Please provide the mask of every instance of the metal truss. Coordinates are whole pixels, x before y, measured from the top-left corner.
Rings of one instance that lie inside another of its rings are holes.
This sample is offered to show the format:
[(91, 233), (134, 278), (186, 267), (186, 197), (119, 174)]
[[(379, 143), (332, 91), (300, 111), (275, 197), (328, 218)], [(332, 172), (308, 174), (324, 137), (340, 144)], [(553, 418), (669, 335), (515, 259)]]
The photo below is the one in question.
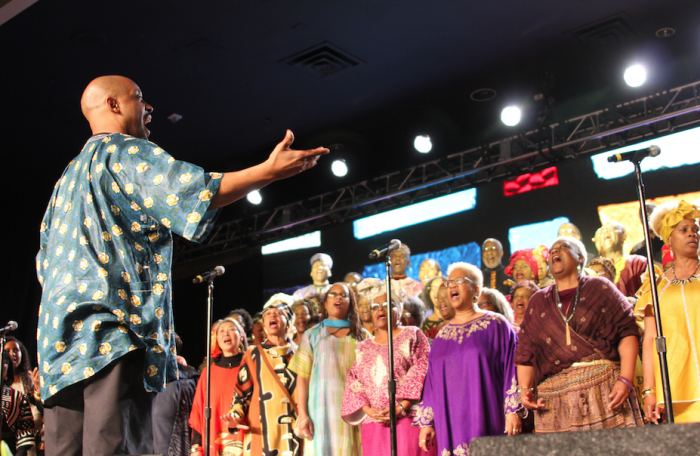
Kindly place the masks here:
[(215, 230), (204, 244), (195, 244), (176, 237), (174, 263), (179, 264), (301, 235), (333, 224), (352, 220), (468, 188), (494, 179), (507, 178), (567, 160), (680, 131), (700, 124), (700, 105), (698, 95), (700, 81), (627, 102), (611, 106), (588, 114), (538, 128), (531, 131), (457, 153), (416, 166), (367, 180), (297, 202), (235, 220), (217, 224)]

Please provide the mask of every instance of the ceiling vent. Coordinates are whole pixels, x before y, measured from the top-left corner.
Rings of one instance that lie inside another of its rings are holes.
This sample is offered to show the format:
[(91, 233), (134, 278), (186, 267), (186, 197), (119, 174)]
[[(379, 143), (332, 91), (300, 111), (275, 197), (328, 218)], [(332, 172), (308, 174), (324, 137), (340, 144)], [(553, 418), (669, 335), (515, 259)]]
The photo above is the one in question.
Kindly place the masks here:
[(364, 62), (339, 48), (327, 42), (325, 42), (312, 48), (305, 50), (281, 61), (293, 67), (298, 68), (318, 78), (322, 78), (359, 65)]
[(637, 34), (637, 28), (629, 17), (626, 14), (623, 13), (589, 24), (569, 32), (573, 37), (586, 46), (590, 48), (597, 48), (615, 45), (625, 41), (631, 37)]

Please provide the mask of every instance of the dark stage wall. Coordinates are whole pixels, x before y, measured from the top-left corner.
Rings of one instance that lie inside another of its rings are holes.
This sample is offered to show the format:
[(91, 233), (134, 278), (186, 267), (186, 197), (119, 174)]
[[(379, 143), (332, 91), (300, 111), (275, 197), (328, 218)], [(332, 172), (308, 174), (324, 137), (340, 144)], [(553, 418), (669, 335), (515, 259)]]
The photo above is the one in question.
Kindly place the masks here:
[[(633, 175), (609, 181), (598, 179), (593, 170), (590, 158), (585, 157), (558, 165), (560, 185), (509, 197), (503, 195), (503, 181), (495, 181), (477, 187), (477, 203), (474, 209), (430, 222), (357, 241), (352, 234), (352, 222), (322, 229), (322, 244), (320, 248), (262, 256), (257, 248), (247, 259), (232, 264), (219, 258), (202, 264), (201, 272), (222, 263), (226, 268), (226, 274), (216, 280), (214, 318), (221, 318), (234, 308), (245, 307), (251, 314), (263, 307), (263, 289), (288, 287), (310, 283), (308, 259), (319, 250), (329, 254), (334, 258), (334, 280), (341, 280), (346, 272), (359, 270), (370, 262), (366, 256), (372, 249), (395, 237), (408, 244), (415, 253), (437, 250), (471, 242), (481, 243), (486, 237), (496, 237), (504, 243), (506, 261), (509, 254), (508, 231), (511, 227), (549, 220), (562, 216), (567, 217), (581, 229), (586, 247), (595, 253), (591, 239), (599, 225), (598, 206), (636, 200), (635, 179)], [(40, 292), (34, 269), (34, 255), (38, 247), (38, 229), (44, 206), (31, 212), (36, 219), (27, 222), (30, 231), (18, 234), (17, 241), (7, 246), (13, 260), (12, 269), (19, 271), (10, 292), (3, 301), (2, 312), (3, 322), (12, 319), (21, 323), (17, 336), (28, 343), (30, 350), (34, 350), (36, 322)], [(190, 278), (174, 281), (175, 327), (185, 343), (185, 355), (191, 364), (198, 364), (205, 354), (207, 286), (191, 284)], [(699, 191), (698, 176), (700, 164), (676, 169), (665, 169), (644, 173), (648, 198)], [(267, 191), (283, 192), (286, 185), (294, 185), (293, 181), (274, 183)], [(224, 210), (235, 210), (235, 206)]]

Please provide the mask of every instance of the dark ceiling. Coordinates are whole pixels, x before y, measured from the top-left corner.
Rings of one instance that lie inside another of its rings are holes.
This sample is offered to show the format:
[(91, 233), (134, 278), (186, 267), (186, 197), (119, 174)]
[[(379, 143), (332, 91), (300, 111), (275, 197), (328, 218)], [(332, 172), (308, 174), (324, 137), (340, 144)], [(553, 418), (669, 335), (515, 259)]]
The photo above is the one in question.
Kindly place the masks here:
[[(211, 170), (232, 170), (262, 160), (288, 127), (296, 133), (298, 147), (339, 145), (334, 155), (347, 159), (351, 172), (342, 180), (329, 175), (330, 159), (302, 177), (267, 189), (263, 206), (277, 205), (491, 141), (537, 124), (533, 95), (543, 92), (555, 101), (546, 122), (586, 113), (605, 105), (696, 80), (700, 38), (700, 2), (685, 0), (534, 0), (454, 1), (221, 1), (55, 1), (41, 0), (0, 27), (2, 124), (5, 144), (18, 148), (5, 153), (18, 170), (40, 165), (27, 202), (33, 209), (31, 222), (37, 226), (51, 187), (69, 159), (75, 156), (90, 133), (78, 107), (82, 89), (92, 78), (105, 74), (123, 74), (135, 80), (155, 109), (151, 139), (176, 156)], [(650, 63), (650, 82), (635, 90), (625, 87), (620, 74), (627, 64), (638, 59)], [(526, 123), (511, 130), (498, 120), (500, 108), (511, 102), (527, 103)], [(432, 153), (423, 156), (411, 148), (415, 134), (429, 134), (436, 145)], [(309, 67), (289, 64), (304, 51), (320, 48), (320, 61)], [(498, 91), (496, 99), (481, 103), (470, 100), (472, 91), (486, 87)], [(656, 38), (655, 31), (670, 26), (677, 32), (669, 38)], [(333, 70), (340, 59), (346, 67), (325, 76), (309, 72)], [(174, 112), (184, 117), (175, 124), (166, 118)], [(239, 202), (238, 210), (248, 210), (248, 202)]]
[[(327, 1), (259, 0), (253, 1), (193, 0), (39, 1), (0, 26), (0, 120), (7, 187), (13, 196), (5, 211), (20, 220), (18, 241), (9, 252), (29, 264), (38, 244), (36, 232), (54, 182), (90, 134), (78, 102), (85, 84), (101, 74), (122, 74), (136, 81), (155, 110), (150, 138), (173, 155), (213, 171), (239, 169), (263, 160), (288, 127), (296, 133), (298, 147), (329, 146), (351, 166), (348, 176), (339, 179), (330, 175), (330, 157), (302, 176), (264, 189), (264, 203), (257, 208), (242, 200), (225, 212), (224, 218), (281, 205), (459, 151), (530, 129), (699, 79), (700, 3), (696, 0), (493, 0), (489, 2), (449, 1)], [(638, 61), (647, 63), (650, 73), (648, 84), (635, 90), (625, 86), (621, 76), (626, 65)], [(499, 111), (510, 102), (525, 106), (524, 122), (513, 129), (500, 124)], [(411, 145), (415, 134), (429, 134), (436, 146), (429, 155), (418, 154)], [(492, 88), (499, 95), (487, 102), (474, 102), (469, 95), (480, 88)], [(541, 92), (551, 104), (546, 112), (532, 98)], [(655, 33), (666, 26), (675, 29), (675, 35), (661, 39)], [(175, 124), (166, 118), (175, 112), (183, 117)]]

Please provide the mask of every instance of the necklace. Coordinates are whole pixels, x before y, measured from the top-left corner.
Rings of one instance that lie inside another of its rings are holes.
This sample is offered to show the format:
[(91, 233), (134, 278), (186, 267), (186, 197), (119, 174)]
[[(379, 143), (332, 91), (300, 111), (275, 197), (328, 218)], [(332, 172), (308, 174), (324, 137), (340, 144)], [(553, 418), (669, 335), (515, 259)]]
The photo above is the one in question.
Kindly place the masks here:
[(685, 279), (679, 279), (676, 277), (675, 268), (675, 261), (673, 266), (672, 267), (672, 271), (674, 279), (670, 282), (674, 285), (684, 285), (692, 282), (693, 280), (698, 279), (697, 274), (699, 268), (700, 270), (700, 260), (693, 274), (689, 277)]
[(562, 305), (557, 285), (555, 283), (555, 292), (557, 304), (557, 308), (566, 326), (566, 344), (571, 346), (571, 338), (570, 334), (569, 321), (573, 318), (579, 299), (580, 283), (580, 279), (577, 287), (576, 292), (572, 306), (572, 310), (570, 316), (566, 317), (562, 310)]

